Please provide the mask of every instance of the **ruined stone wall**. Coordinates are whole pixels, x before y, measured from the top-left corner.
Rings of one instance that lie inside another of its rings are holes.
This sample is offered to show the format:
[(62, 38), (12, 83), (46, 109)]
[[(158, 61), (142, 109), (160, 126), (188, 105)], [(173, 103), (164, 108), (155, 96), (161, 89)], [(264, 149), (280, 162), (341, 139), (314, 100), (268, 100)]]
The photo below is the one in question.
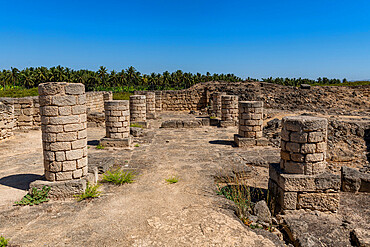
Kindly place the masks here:
[(32, 97), (16, 98), (1, 98), (0, 101), (1, 102), (8, 106), (13, 106), (14, 110), (15, 122), (15, 127), (19, 129), (31, 129), (40, 126), (41, 122), (40, 118), (39, 105), (39, 100), (37, 96)]
[(101, 92), (86, 92), (86, 99), (87, 111), (90, 112), (104, 112), (104, 101), (107, 100), (112, 100), (113, 98), (113, 93), (111, 92), (99, 91)]
[[(41, 122), (39, 106), (39, 100), (38, 96), (31, 96), (33, 97), (13, 98), (0, 98), (0, 101), (5, 105), (14, 107), (15, 128), (20, 129), (32, 129), (41, 126)], [(89, 112), (104, 112), (104, 100), (112, 100), (113, 95), (112, 92), (86, 92), (86, 104)]]
[(0, 140), (7, 138), (13, 135), (13, 131), (15, 123), (14, 114), (14, 108), (11, 104), (10, 106), (4, 104), (0, 102)]
[(190, 90), (172, 90), (162, 91), (162, 109), (165, 111), (178, 111), (199, 110), (204, 108), (208, 106), (207, 105), (208, 100), (203, 90), (194, 90), (188, 89)]

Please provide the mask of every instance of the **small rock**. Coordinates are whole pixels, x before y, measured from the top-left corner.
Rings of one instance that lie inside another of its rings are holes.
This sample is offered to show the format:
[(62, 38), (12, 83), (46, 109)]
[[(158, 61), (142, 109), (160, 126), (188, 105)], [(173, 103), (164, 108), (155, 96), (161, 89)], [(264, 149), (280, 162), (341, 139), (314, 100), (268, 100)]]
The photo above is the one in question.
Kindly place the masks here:
[(271, 224), (272, 220), (271, 218), (271, 214), (269, 209), (266, 203), (266, 201), (262, 200), (258, 202), (257, 202), (254, 207), (254, 214), (258, 217), (259, 221), (264, 222)]

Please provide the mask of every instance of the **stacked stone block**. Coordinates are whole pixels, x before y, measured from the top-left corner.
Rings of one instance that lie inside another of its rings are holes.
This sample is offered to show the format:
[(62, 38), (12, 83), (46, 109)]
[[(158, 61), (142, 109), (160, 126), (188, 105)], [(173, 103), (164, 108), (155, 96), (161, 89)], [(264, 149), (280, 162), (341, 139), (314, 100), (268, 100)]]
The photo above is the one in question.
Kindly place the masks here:
[(146, 100), (146, 118), (149, 119), (155, 119), (156, 117), (156, 94), (153, 92), (145, 92)]
[(0, 140), (2, 140), (10, 137), (13, 136), (13, 130), (15, 126), (14, 109), (13, 105), (6, 105), (1, 102), (0, 103)]
[(130, 130), (130, 122), (129, 101), (127, 100), (111, 100), (105, 102), (105, 111), (106, 133), (106, 137), (116, 139), (128, 138)]
[(206, 98), (203, 91), (198, 90), (194, 89), (189, 89), (187, 90), (170, 90), (162, 91), (162, 109), (166, 111), (180, 111), (199, 110), (205, 108), (207, 104)]
[(223, 127), (234, 126), (237, 124), (238, 120), (238, 96), (232, 95), (222, 95), (221, 98), (221, 117), (220, 126)]
[(146, 96), (144, 95), (131, 95), (130, 98), (130, 121), (133, 122), (137, 123), (140, 122), (146, 122)]
[(269, 189), (272, 195), (275, 199), (277, 212), (281, 210), (289, 210), (306, 209), (336, 212), (339, 206), (339, 192), (341, 184), (340, 176), (325, 172), (326, 165), (325, 160), (326, 155), (327, 125), (327, 120), (323, 118), (312, 117), (308, 116), (283, 117), (281, 137), (282, 138), (281, 151), (281, 160), (280, 164), (271, 164), (269, 170)]
[(106, 134), (106, 138), (103, 138), (100, 142), (102, 146), (128, 147), (129, 147), (131, 142), (130, 136), (130, 119), (129, 100), (111, 100), (109, 101), (105, 101), (105, 116)]
[(327, 126), (328, 124), (326, 119), (307, 116), (294, 116), (290, 117), (286, 117), (282, 119), (281, 144), (281, 157), (280, 168), (287, 173), (300, 174), (305, 174), (307, 175), (323, 173), (325, 171), (326, 165), (327, 131)]
[(158, 113), (162, 111), (162, 91), (155, 91), (155, 111)]
[(238, 147), (261, 146), (268, 145), (269, 141), (265, 138), (262, 138), (263, 122), (263, 101), (244, 101), (239, 103), (239, 124), (238, 135), (234, 135), (234, 141)]
[(43, 149), (45, 177), (48, 181), (61, 181), (66, 180), (79, 179), (86, 176), (88, 171), (87, 162), (87, 133), (86, 98), (84, 85), (79, 83), (63, 83), (52, 82), (48, 83), (43, 83), (39, 85), (39, 92)]
[(222, 113), (221, 112), (221, 96), (226, 95), (226, 92), (214, 92), (212, 96), (212, 112), (215, 117), (221, 117)]
[(106, 92), (102, 91), (100, 92), (87, 92), (86, 95), (86, 103), (87, 111), (90, 112), (103, 112), (104, 110), (104, 101), (108, 100), (112, 100), (113, 96), (113, 93), (111, 92)]

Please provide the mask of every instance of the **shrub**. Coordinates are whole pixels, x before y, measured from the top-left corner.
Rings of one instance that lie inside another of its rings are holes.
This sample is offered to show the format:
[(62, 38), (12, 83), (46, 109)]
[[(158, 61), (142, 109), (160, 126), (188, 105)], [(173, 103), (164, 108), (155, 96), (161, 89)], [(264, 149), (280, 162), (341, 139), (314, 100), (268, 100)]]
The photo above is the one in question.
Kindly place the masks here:
[(140, 145), (139, 144), (135, 144), (134, 147), (140, 147)]
[(100, 144), (99, 143), (96, 147), (96, 149), (104, 149), (105, 147)]
[(101, 191), (98, 191), (98, 189), (100, 186), (100, 184), (97, 184), (92, 186), (91, 187), (89, 183), (87, 183), (87, 186), (84, 192), (84, 193), (75, 196), (79, 202), (80, 201), (90, 198), (96, 198), (100, 196), (101, 195)]
[(103, 175), (103, 180), (101, 181), (106, 182), (113, 183), (117, 185), (121, 185), (125, 183), (133, 183), (136, 175), (132, 172), (130, 171), (126, 172), (121, 169), (117, 169), (117, 170), (110, 172), (112, 171), (108, 171), (104, 174)]
[(2, 236), (0, 236), (0, 247), (4, 247), (8, 246), (8, 243), (9, 239), (6, 239)]
[(52, 187), (44, 186), (43, 187), (40, 191), (36, 188), (32, 188), (32, 192), (24, 196), (21, 201), (17, 201), (16, 200), (15, 205), (22, 205), (20, 206), (28, 205), (32, 206), (33, 205), (37, 205), (41, 203), (49, 201), (48, 194), (51, 188)]
[(132, 123), (131, 122), (130, 127), (134, 127), (143, 128), (143, 125), (141, 125), (136, 123)]
[(178, 178), (174, 176), (172, 177), (171, 177), (167, 179), (165, 179), (166, 182), (170, 184), (173, 184), (178, 182)]

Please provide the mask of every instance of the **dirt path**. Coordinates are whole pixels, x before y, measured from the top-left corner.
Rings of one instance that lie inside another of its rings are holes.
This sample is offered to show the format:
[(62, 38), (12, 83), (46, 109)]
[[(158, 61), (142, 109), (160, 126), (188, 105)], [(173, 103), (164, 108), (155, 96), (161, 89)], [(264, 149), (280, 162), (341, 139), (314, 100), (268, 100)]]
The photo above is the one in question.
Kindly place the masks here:
[[(238, 220), (228, 206), (227, 200), (215, 194), (214, 176), (221, 170), (226, 170), (236, 163), (244, 164), (231, 145), (215, 144), (217, 140), (229, 141), (237, 129), (218, 129), (211, 126), (197, 129), (158, 129), (161, 119), (152, 123), (153, 138), (150, 143), (142, 144), (131, 151), (89, 149), (89, 153), (96, 155), (100, 153), (112, 155), (122, 162), (127, 161), (129, 168), (140, 168), (141, 172), (135, 183), (122, 186), (103, 185), (104, 196), (90, 202), (77, 203), (73, 200), (50, 202), (43, 205), (31, 207), (12, 207), (8, 204), (3, 206), (0, 215), (0, 234), (10, 238), (13, 243), (23, 246), (275, 246), (271, 241), (253, 232)], [(24, 166), (28, 161), (28, 156), (35, 156), (35, 162), (40, 162), (32, 171), (36, 173), (42, 168), (37, 147), (33, 152), (21, 152)], [(11, 164), (6, 161), (15, 157), (1, 154), (0, 158), (2, 170), (7, 172), (0, 173), (0, 177), (11, 171)], [(99, 139), (103, 134), (103, 129), (89, 130), (89, 139)], [(179, 178), (179, 183), (169, 185), (164, 180), (174, 175)], [(38, 137), (39, 131), (24, 134), (25, 139)], [(6, 143), (7, 148), (14, 149), (16, 143), (11, 140)], [(5, 189), (0, 186), (0, 197), (3, 198)]]

